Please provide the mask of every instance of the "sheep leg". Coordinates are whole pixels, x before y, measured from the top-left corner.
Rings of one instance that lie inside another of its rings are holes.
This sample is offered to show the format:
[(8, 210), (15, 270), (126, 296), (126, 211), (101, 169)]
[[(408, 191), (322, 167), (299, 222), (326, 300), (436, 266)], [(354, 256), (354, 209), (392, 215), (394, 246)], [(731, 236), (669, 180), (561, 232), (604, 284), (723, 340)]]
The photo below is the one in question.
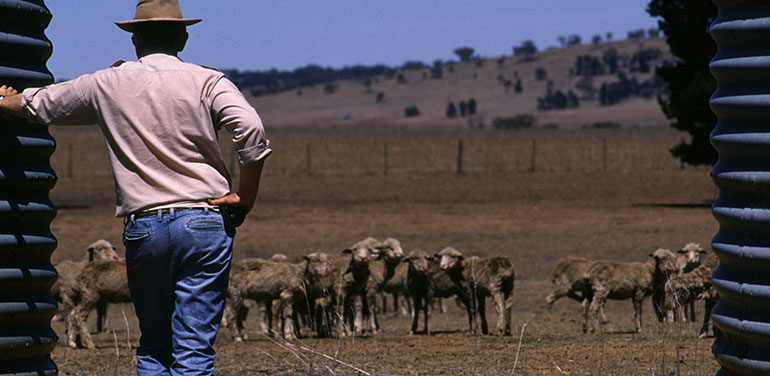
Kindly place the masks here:
[(494, 293), (493, 296), (494, 303), (497, 316), (497, 323), (496, 328), (498, 336), (503, 336), (505, 333), (505, 325), (506, 323), (505, 316), (504, 298), (503, 293), (498, 291), (499, 292)]
[(280, 294), (281, 324), (282, 334), (285, 339), (296, 339), (294, 326), (293, 321), (294, 311), (293, 313), (292, 297), (291, 293), (285, 291)]
[(354, 333), (359, 336), (364, 334), (363, 320), (363, 316), (365, 304), (365, 296), (358, 294), (354, 298), (353, 306), (354, 312), (354, 323), (353, 321)]
[(635, 293), (633, 299), (634, 313), (634, 317), (636, 332), (639, 333), (642, 331), (642, 304), (644, 296), (644, 292), (640, 290)]
[(696, 320), (695, 308), (695, 304), (694, 300), (690, 300), (687, 306), (687, 307), (689, 311), (689, 319), (691, 322), (695, 322)]
[(481, 323), (482, 330), (482, 334), (487, 335), (488, 333), (488, 325), (486, 320), (485, 307), (485, 297), (477, 295), (477, 301), (478, 313)]
[(96, 306), (97, 316), (97, 322), (96, 320), (97, 330), (96, 328), (97, 333), (102, 333), (104, 330), (104, 323), (106, 323), (107, 319), (107, 304), (105, 303), (101, 303)]
[(592, 299), (591, 299), (589, 311), (586, 317), (587, 324), (583, 326), (586, 327), (587, 325), (589, 333), (594, 333), (599, 325), (597, 317), (601, 309), (602, 309), (606, 302), (607, 297), (609, 293), (603, 286), (597, 285), (594, 290)]
[(226, 313), (231, 317), (229, 319), (231, 332), (234, 342), (244, 342), (240, 332), (242, 325), (241, 318), (239, 313), (243, 304), (243, 299), (241, 295), (234, 290), (230, 290), (226, 299), (226, 303), (229, 312)]
[(704, 314), (703, 321), (702, 325), (700, 329), (698, 338), (704, 338), (708, 333), (708, 328), (712, 309), (716, 303), (716, 299), (709, 299), (707, 298), (704, 302)]
[(462, 303), (465, 308), (468, 317), (469, 329), (470, 333), (475, 334), (474, 319), (474, 315), (471, 307), (471, 303), (465, 293), (458, 291), (456, 295), (458, 300)]
[(410, 335), (414, 335), (416, 332), (418, 324), (418, 319), (419, 311), (422, 309), (421, 304), (421, 299), (416, 293), (411, 295), (412, 308), (411, 315), (412, 321), (411, 328), (409, 332)]
[(425, 301), (424, 312), (423, 310), (424, 320), (424, 331), (426, 335), (430, 335), (431, 334), (429, 321), (432, 310), (432, 298), (429, 294), (428, 296), (424, 297)]
[(70, 314), (75, 320), (77, 331), (79, 332), (82, 344), (89, 349), (96, 349), (86, 323), (89, 312), (93, 305), (93, 303), (85, 298), (82, 298), (80, 304), (77, 305)]
[(264, 313), (262, 317), (262, 326), (264, 331), (270, 336), (276, 335), (272, 328), (273, 316), (273, 303), (271, 299), (264, 300)]
[(504, 293), (504, 301), (503, 305), (504, 309), (503, 311), (504, 321), (504, 335), (509, 336), (511, 335), (512, 314), (513, 298), (513, 286), (510, 292)]

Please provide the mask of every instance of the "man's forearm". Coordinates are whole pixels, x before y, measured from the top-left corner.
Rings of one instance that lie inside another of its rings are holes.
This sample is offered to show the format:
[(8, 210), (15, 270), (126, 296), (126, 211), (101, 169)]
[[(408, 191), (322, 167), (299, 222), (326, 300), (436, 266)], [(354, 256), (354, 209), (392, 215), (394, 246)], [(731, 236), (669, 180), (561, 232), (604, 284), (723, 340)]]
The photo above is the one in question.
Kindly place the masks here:
[(264, 163), (264, 158), (260, 160), (240, 167), (240, 174), (238, 188), (237, 192), (241, 200), (241, 205), (249, 208), (252, 208), (256, 199), (258, 192), (261, 175)]

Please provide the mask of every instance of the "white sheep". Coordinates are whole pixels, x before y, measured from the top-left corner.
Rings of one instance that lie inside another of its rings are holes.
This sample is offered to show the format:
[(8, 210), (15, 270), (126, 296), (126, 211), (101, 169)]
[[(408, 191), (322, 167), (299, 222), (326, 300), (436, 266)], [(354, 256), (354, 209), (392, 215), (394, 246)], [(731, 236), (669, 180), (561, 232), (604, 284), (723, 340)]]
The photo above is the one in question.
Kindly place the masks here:
[(707, 333), (711, 310), (718, 300), (718, 293), (711, 283), (711, 277), (713, 272), (719, 265), (719, 258), (714, 254), (709, 254), (705, 259), (701, 265), (689, 272), (678, 275), (671, 276), (665, 284), (665, 305), (668, 321), (674, 321), (676, 315), (679, 315), (681, 320), (684, 321), (684, 307), (698, 299), (704, 300), (704, 304), (705, 310), (703, 322), (699, 334), (699, 338), (704, 337)]
[(458, 251), (451, 247), (447, 247), (435, 255), (440, 259), (440, 267), (458, 287), (458, 291), (463, 295), (463, 299), (469, 302), (470, 309), (469, 318), (470, 331), (475, 333), (475, 320), (471, 318), (480, 315), (483, 335), (488, 333), (485, 312), (485, 297), (492, 297), (494, 301), (498, 319), (497, 324), (497, 335), (510, 335), (512, 304), (515, 274), (514, 267), (506, 257), (489, 257), (485, 258), (473, 257), (466, 258)]
[(634, 307), (634, 321), (637, 332), (641, 332), (642, 328), (641, 318), (642, 304), (644, 297), (652, 294), (658, 286), (662, 286), (670, 275), (676, 274), (679, 270), (676, 263), (676, 256), (668, 250), (660, 248), (649, 255), (651, 259), (645, 263), (637, 262), (603, 261), (594, 261), (583, 275), (586, 285), (584, 295), (590, 300), (590, 305), (584, 305), (584, 317), (583, 332), (594, 332), (598, 324), (597, 314), (604, 306), (607, 299), (620, 300), (631, 299)]
[[(73, 347), (77, 344), (69, 341), (70, 333), (74, 333), (74, 327), (75, 323), (70, 313), (80, 298), (80, 291), (77, 285), (77, 277), (81, 272), (87, 263), (98, 260), (118, 260), (119, 256), (116, 252), (116, 247), (104, 239), (100, 239), (88, 246), (83, 260), (79, 261), (66, 260), (55, 264), (54, 266), (57, 271), (58, 277), (56, 281), (51, 288), (51, 293), (54, 298), (59, 304), (59, 313), (56, 315), (65, 322), (65, 336), (68, 340), (68, 345)], [(102, 331), (102, 325), (106, 311), (106, 305), (102, 304), (97, 307), (97, 331)]]

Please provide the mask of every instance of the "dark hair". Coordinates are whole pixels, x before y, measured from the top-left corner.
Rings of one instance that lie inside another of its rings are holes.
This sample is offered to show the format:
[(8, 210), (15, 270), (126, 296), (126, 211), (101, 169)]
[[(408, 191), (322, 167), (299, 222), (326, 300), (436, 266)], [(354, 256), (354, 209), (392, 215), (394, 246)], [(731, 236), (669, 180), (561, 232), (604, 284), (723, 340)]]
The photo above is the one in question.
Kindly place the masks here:
[(184, 42), (187, 35), (185, 26), (177, 22), (163, 22), (156, 21), (152, 22), (145, 22), (136, 24), (134, 28), (134, 36), (144, 48), (164, 49), (173, 49), (178, 48), (180, 42)]

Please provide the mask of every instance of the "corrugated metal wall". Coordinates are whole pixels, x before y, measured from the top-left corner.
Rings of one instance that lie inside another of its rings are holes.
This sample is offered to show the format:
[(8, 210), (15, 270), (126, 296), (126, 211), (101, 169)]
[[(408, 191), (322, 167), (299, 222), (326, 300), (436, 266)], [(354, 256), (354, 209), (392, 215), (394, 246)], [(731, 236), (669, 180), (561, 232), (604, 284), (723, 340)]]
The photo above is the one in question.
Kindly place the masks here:
[[(44, 127), (30, 125), (22, 121), (0, 118), (2, 125), (0, 133), (0, 375), (53, 375), (57, 373), (56, 364), (49, 358), (58, 338), (50, 326), (50, 320), (56, 312), (56, 303), (50, 295), (50, 288), (56, 278), (56, 273), (50, 262), (50, 256), (58, 243), (49, 228), (56, 212), (48, 196), (56, 181), (56, 175), (50, 166), (49, 159), (55, 148), (54, 140)], [(52, 83), (52, 76), (46, 67), (46, 62), (52, 51), (51, 44), (43, 32), (52, 18), (43, 1), (26, 1), (0, 0), (0, 83), (10, 85), (18, 89)]]
[(713, 324), (721, 331), (711, 349), (722, 367), (722, 373), (729, 375), (770, 375), (770, 2), (753, 0), (715, 0), (720, 15), (711, 27), (711, 34), (719, 47), (710, 67), (719, 84), (711, 99), (711, 106), (718, 118), (718, 124), (711, 136), (712, 143), (719, 153), (719, 159), (711, 172), (720, 192), (713, 206), (713, 213), (721, 226), (712, 242), (713, 248), (720, 260), (720, 266), (714, 273), (712, 279), (720, 294), (720, 300), (712, 313)]

